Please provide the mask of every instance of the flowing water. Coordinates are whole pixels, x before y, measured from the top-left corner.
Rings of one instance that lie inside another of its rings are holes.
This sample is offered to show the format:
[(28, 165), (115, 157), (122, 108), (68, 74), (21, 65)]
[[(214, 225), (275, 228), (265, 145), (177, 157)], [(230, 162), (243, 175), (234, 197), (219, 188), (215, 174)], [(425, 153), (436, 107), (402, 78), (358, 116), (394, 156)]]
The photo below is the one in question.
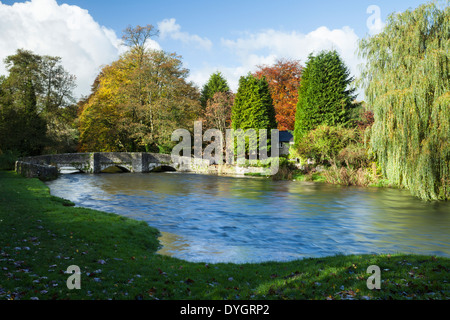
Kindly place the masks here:
[(179, 173), (121, 173), (123, 174), (75, 175), (63, 175), (56, 180), (47, 182), (52, 194), (73, 201), (76, 205), (115, 213), (138, 220), (142, 220), (162, 231), (160, 241), (163, 246), (159, 253), (191, 261), (214, 262), (237, 262), (285, 261), (309, 257), (318, 257), (338, 254), (389, 253), (411, 253), (450, 256), (450, 202), (424, 202), (413, 197), (406, 190), (373, 188), (344, 187), (332, 185), (290, 181), (274, 181), (262, 178), (233, 177)]

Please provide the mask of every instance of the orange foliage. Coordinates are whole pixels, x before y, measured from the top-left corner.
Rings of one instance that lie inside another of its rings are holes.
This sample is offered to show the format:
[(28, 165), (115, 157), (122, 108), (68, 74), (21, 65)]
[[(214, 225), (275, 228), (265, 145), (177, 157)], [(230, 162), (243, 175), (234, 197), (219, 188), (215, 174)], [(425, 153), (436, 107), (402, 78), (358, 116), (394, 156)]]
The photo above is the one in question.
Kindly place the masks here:
[(296, 109), (298, 98), (298, 91), (303, 67), (300, 64), (299, 60), (280, 59), (272, 66), (257, 66), (258, 70), (253, 75), (259, 78), (266, 77), (267, 82), (268, 82), (276, 113), (276, 118), (278, 125), (278, 130), (294, 130)]

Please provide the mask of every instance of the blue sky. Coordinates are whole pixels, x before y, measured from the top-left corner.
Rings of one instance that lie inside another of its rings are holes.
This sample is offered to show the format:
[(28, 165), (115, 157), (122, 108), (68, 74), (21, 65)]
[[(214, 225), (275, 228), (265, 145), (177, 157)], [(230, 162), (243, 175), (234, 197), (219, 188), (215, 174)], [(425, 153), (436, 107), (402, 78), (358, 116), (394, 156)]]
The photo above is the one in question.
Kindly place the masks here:
[[(59, 0), (6, 1), (0, 0), (0, 60), (20, 47), (32, 50), (40, 54), (61, 56), (67, 69), (77, 75), (79, 83), (77, 95), (88, 95), (90, 86), (101, 66), (117, 59), (121, 51), (120, 42), (122, 30), (128, 26), (152, 24), (162, 32), (151, 45), (156, 48), (181, 55), (184, 64), (190, 71), (190, 79), (201, 88), (212, 72), (221, 71), (230, 83), (232, 89), (236, 90), (239, 77), (255, 69), (256, 65), (271, 64), (278, 58), (289, 58), (298, 59), (304, 63), (309, 52), (332, 48), (338, 50), (354, 76), (358, 75), (357, 65), (363, 62), (355, 54), (358, 39), (380, 31), (384, 21), (390, 13), (417, 7), (426, 1), (407, 0), (385, 1), (365, 0), (319, 1), (284, 0), (180, 1), (173, 1)], [(0, 68), (0, 73), (5, 73), (4, 69)]]

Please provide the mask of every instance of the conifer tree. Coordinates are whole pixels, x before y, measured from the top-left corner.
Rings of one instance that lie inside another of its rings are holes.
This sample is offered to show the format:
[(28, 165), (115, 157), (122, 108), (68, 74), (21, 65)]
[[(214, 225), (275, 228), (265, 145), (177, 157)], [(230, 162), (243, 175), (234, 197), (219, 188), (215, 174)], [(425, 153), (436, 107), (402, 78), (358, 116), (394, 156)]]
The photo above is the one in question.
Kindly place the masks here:
[(265, 78), (258, 79), (250, 74), (245, 77), (240, 77), (239, 85), (232, 111), (232, 125), (233, 129), (247, 129), (251, 128), (258, 129), (269, 129), (276, 128), (277, 124), (275, 118), (275, 112), (268, 84)]
[(229, 93), (230, 89), (226, 80), (220, 72), (216, 72), (211, 75), (207, 83), (202, 88), (200, 100), (203, 111), (206, 109), (208, 101), (214, 97), (214, 94), (218, 92)]
[(249, 73), (248, 75), (239, 79), (239, 86), (232, 109), (232, 128), (235, 130), (240, 129), (244, 130), (251, 129), (255, 129), (257, 135), (259, 129), (267, 129), (268, 137), (267, 136), (268, 146), (268, 150), (270, 150), (270, 130), (278, 128), (275, 116), (275, 111), (268, 83), (264, 77), (259, 79)]
[(354, 89), (350, 88), (350, 85), (353, 80), (348, 69), (337, 52), (333, 51), (323, 51), (315, 56), (310, 53), (306, 66), (303, 70), (302, 78), (299, 90), (299, 97), (295, 119), (295, 128), (294, 135), (296, 143), (308, 132), (313, 129), (322, 124), (331, 126), (346, 125), (351, 118), (352, 101), (354, 100)]

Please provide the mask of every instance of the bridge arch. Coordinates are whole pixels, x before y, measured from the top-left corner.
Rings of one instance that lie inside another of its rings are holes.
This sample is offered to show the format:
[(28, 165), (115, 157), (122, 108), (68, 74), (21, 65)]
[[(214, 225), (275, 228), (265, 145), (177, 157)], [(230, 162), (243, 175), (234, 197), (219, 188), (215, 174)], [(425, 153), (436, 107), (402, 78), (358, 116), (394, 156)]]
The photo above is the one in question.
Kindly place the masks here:
[(131, 172), (130, 169), (125, 167), (126, 166), (116, 165), (109, 165), (101, 170), (100, 173), (124, 173)]
[(177, 171), (175, 167), (172, 165), (158, 165), (160, 166), (156, 166), (148, 172), (173, 172)]

